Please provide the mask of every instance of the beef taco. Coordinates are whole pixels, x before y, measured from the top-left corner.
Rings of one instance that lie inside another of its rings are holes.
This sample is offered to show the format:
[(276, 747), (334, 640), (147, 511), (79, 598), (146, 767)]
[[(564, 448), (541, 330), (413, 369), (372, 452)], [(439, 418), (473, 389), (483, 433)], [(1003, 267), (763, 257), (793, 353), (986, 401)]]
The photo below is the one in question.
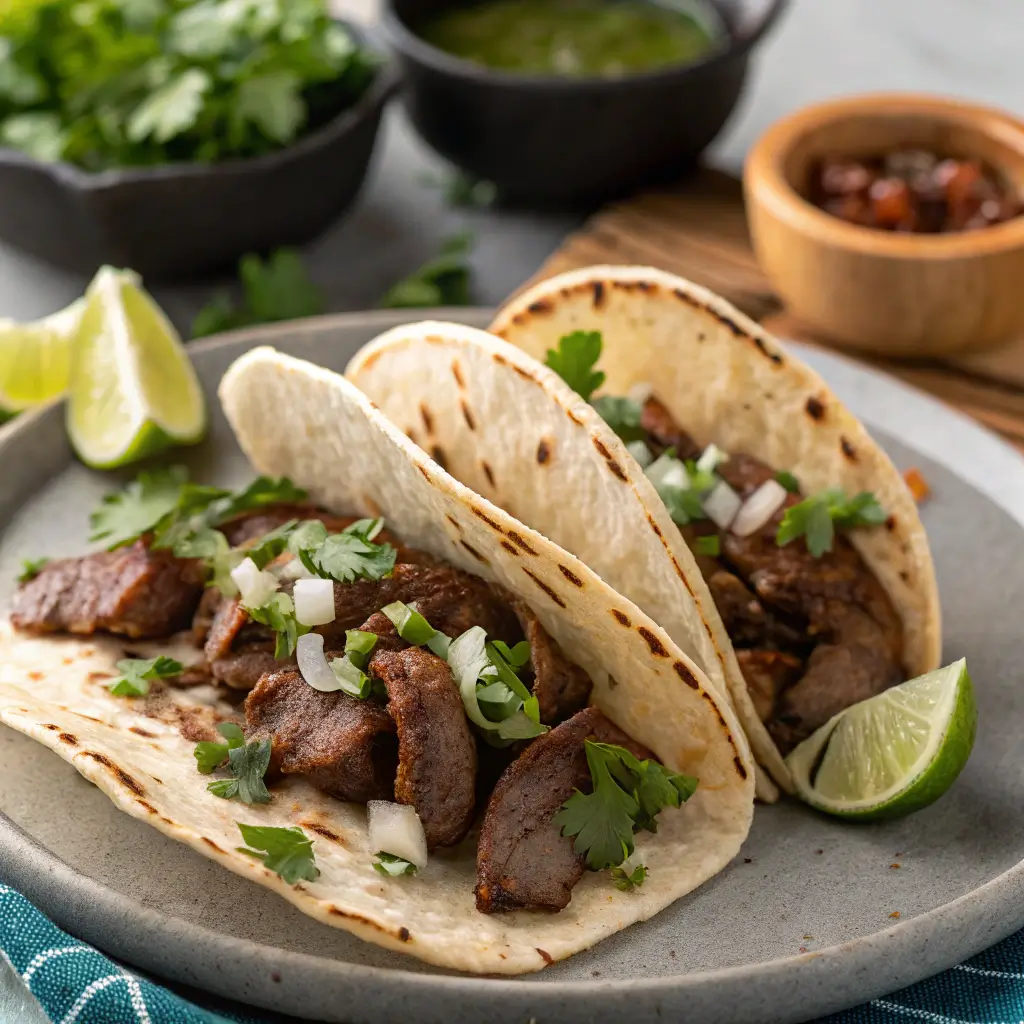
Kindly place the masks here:
[(454, 325), (422, 324), (391, 331), (358, 353), (347, 375), (408, 433), (445, 462), (453, 475), (567, 549), (657, 620), (731, 700), (758, 760), (787, 792), (794, 788), (783, 756), (842, 709), (939, 665), (942, 626), (929, 545), (912, 496), (891, 461), (817, 375), (726, 302), (689, 282), (649, 268), (595, 267), (551, 279), (526, 292), (500, 311), (489, 334)]
[(146, 472), (93, 515), (93, 536), (109, 549), (28, 567), (0, 640), (0, 720), (57, 751), (126, 811), (228, 868), (281, 894), (301, 911), (369, 941), (456, 970), (511, 974), (538, 970), (656, 913), (722, 869), (741, 847), (753, 813), (752, 761), (740, 727), (701, 672), (659, 627), (580, 562), (447, 475), (341, 376), (264, 348), (249, 352), (230, 368), (219, 389), (227, 418), (260, 478), (239, 493), (189, 482), (180, 468)]

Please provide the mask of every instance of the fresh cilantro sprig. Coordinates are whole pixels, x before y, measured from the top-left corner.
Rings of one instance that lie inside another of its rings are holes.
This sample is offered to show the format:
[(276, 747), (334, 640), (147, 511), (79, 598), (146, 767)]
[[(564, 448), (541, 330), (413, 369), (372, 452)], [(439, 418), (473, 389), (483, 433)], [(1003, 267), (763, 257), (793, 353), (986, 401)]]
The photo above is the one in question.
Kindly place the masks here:
[(587, 794), (577, 791), (563, 806), (553, 820), (564, 836), (575, 837), (574, 848), (577, 854), (585, 856), (588, 869), (599, 870), (620, 866), (635, 850), (634, 833), (639, 830), (657, 831), (657, 814), (666, 806), (678, 807), (692, 795), (698, 785), (695, 778), (670, 772), (658, 762), (647, 760), (641, 761), (621, 746), (586, 740), (585, 748), (593, 789)]
[(684, 461), (677, 458), (673, 448), (669, 448), (643, 471), (654, 486), (674, 522), (682, 526), (707, 518), (703, 508), (703, 498), (716, 485), (717, 477), (712, 473), (698, 470), (694, 461)]
[(217, 730), (225, 739), (224, 744), (211, 741), (200, 741), (194, 748), (193, 755), (197, 762), (197, 770), (202, 774), (210, 774), (227, 761), (230, 750), (240, 747), (244, 745), (244, 735), (241, 728), (236, 723), (224, 722), (217, 725)]
[(360, 519), (339, 533), (328, 534), (322, 523), (314, 522), (305, 523), (291, 535), (287, 549), (298, 556), (307, 570), (317, 576), (343, 583), (351, 583), (358, 579), (381, 579), (393, 572), (398, 552), (391, 544), (373, 542), (383, 526), (383, 519)]
[(45, 556), (37, 559), (27, 559), (23, 560), (21, 570), (17, 577), (17, 582), (23, 584), (29, 582), (36, 577), (49, 562), (51, 560)]
[(118, 661), (116, 667), (122, 675), (109, 685), (110, 694), (117, 696), (140, 697), (148, 694), (150, 681), (178, 676), (184, 671), (184, 666), (177, 660), (164, 656), (159, 656), (152, 659), (126, 659)]
[(257, 608), (245, 608), (251, 619), (272, 629), (276, 635), (274, 658), (281, 660), (289, 658), (294, 654), (299, 637), (309, 632), (311, 628), (298, 622), (295, 613), (294, 601), (290, 595), (276, 591), (267, 602)]
[(248, 743), (229, 745), (227, 756), (231, 778), (213, 780), (206, 787), (215, 796), (226, 799), (232, 799), (236, 797), (246, 804), (269, 803), (271, 798), (264, 782), (264, 777), (270, 763), (272, 740), (268, 737), (261, 740), (254, 740)]
[(259, 826), (237, 823), (246, 846), (236, 848), (241, 852), (260, 860), (268, 869), (275, 872), (289, 884), (295, 884), (301, 880), (314, 881), (321, 875), (316, 865), (312, 843), (298, 827), (286, 827)]
[(398, 877), (404, 875), (415, 875), (417, 870), (415, 865), (397, 856), (383, 852), (378, 852), (375, 856), (373, 867), (376, 872), (386, 877)]
[(90, 541), (106, 541), (109, 550), (131, 543), (140, 536), (148, 532), (177, 506), (182, 489), (188, 478), (187, 470), (180, 465), (169, 468), (140, 472), (135, 480), (127, 484), (122, 490), (105, 496), (99, 509), (90, 516)]
[(800, 491), (800, 485), (798, 480), (795, 475), (788, 471), (780, 470), (775, 475), (775, 480), (789, 493), (798, 494)]
[(841, 488), (830, 488), (786, 509), (776, 534), (776, 544), (786, 546), (801, 537), (805, 538), (808, 550), (815, 559), (834, 548), (835, 531), (855, 528), (882, 525), (888, 516), (872, 492), (864, 491), (849, 499)]
[(617, 889), (624, 892), (630, 892), (641, 886), (647, 878), (648, 870), (645, 865), (641, 863), (629, 870), (622, 866), (612, 868), (611, 875)]
[(561, 377), (580, 397), (589, 402), (593, 393), (603, 384), (606, 376), (603, 372), (594, 369), (600, 357), (602, 349), (602, 336), (600, 332), (577, 331), (564, 336), (559, 340), (557, 349), (548, 349), (545, 364)]
[(644, 441), (647, 433), (641, 425), (642, 405), (627, 397), (615, 396), (600, 396), (592, 401), (593, 408), (610, 428), (626, 443)]
[(381, 308), (411, 308), (471, 305), (472, 272), (467, 258), (472, 246), (472, 237), (467, 233), (462, 233), (447, 239), (442, 243), (439, 254), (408, 276), (394, 284), (380, 302)]

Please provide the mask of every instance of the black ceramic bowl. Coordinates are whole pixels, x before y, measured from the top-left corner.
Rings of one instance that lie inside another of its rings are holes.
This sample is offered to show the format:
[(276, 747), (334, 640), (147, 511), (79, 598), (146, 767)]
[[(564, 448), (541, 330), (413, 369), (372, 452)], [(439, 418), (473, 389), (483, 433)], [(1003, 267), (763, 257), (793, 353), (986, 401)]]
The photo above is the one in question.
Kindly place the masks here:
[(149, 280), (182, 278), (231, 268), (240, 255), (304, 242), (321, 233), (353, 202), (367, 174), (384, 106), (397, 89), (397, 72), (388, 59), (358, 103), (290, 147), (258, 158), (206, 165), (180, 164), (90, 173), (64, 163), (45, 164), (12, 149), (0, 148), (0, 238), (55, 265), (90, 275), (103, 263), (132, 268)]
[(721, 130), (741, 94), (751, 50), (775, 19), (787, 0), (714, 0), (730, 34), (727, 44), (700, 62), (617, 78), (563, 78), (496, 71), (448, 54), (421, 39), (415, 29), (439, 10), (464, 4), (467, 0), (385, 0), (384, 26), (403, 66), (407, 106), (414, 126), (427, 143), (466, 172), (494, 182), (506, 198), (547, 203), (587, 203), (624, 194), (640, 186), (682, 176)]

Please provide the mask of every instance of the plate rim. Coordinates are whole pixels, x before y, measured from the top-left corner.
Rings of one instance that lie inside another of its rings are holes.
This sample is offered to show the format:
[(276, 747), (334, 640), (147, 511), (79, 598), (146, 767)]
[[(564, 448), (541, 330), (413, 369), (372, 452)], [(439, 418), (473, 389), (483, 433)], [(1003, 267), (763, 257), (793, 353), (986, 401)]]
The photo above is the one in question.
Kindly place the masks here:
[[(874, 933), (812, 952), (761, 962), (654, 978), (563, 981), (432, 973), (359, 964), (285, 950), (220, 933), (164, 912), (78, 872), (27, 834), (0, 811), (0, 859), (5, 879), (65, 929), (117, 957), (164, 977), (253, 1005), (295, 1014), (302, 1010), (304, 979), (312, 972), (346, 990), (345, 1020), (380, 1020), (379, 1009), (361, 1017), (360, 996), (387, 986), (386, 1000), (420, 1010), (420, 1019), (448, 1019), (465, 997), (501, 1001), (500, 1019), (520, 1020), (557, 1011), (557, 1004), (600, 1014), (629, 1009), (634, 1020), (644, 1019), (635, 998), (642, 995), (656, 1010), (682, 994), (695, 1011), (705, 996), (711, 1013), (729, 1012), (729, 1020), (763, 1022), (772, 992), (789, 1000), (790, 1008), (770, 1020), (802, 1020), (867, 1001), (951, 967), (1024, 926), (1024, 860), (958, 899)], [(859, 389), (857, 415), (868, 425), (884, 428), (945, 467), (1024, 526), (1024, 461), (1010, 445), (959, 411), (877, 369), (832, 352), (785, 342), (828, 380), (830, 367), (846, 379), (844, 391)], [(188, 345), (196, 354), (235, 346), (241, 351), (288, 335), (291, 340), (337, 328), (380, 328), (409, 322), (408, 310), (379, 310), (336, 314), (230, 332)], [(415, 310), (421, 320), (445, 320), (486, 326), (491, 310), (475, 307)], [(31, 430), (52, 404), (23, 415), (0, 429), (0, 459), (12, 438)], [(915, 422), (926, 417), (929, 431), (915, 435)], [(736, 992), (736, 1005), (722, 1004), (722, 992)], [(840, 964), (848, 985), (837, 984), (835, 973)], [(51, 888), (60, 891), (60, 901), (46, 897)], [(434, 999), (427, 1008), (421, 1000), (425, 994)]]

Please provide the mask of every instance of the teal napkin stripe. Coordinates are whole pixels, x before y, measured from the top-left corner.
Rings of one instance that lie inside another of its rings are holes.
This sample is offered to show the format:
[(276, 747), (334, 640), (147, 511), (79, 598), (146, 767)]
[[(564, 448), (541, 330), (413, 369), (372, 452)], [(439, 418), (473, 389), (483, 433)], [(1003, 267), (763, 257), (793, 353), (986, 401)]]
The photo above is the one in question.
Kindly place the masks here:
[[(241, 1011), (224, 1016), (199, 1007), (119, 965), (101, 953), (58, 928), (18, 892), (0, 884), (0, 986), (3, 985), (5, 961), (55, 1024), (260, 1024), (259, 1019)], [(819, 1024), (1020, 1024), (1024, 1021), (1024, 931), (957, 967), (894, 994), (822, 1020)], [(0, 1011), (6, 1004), (0, 989)]]

